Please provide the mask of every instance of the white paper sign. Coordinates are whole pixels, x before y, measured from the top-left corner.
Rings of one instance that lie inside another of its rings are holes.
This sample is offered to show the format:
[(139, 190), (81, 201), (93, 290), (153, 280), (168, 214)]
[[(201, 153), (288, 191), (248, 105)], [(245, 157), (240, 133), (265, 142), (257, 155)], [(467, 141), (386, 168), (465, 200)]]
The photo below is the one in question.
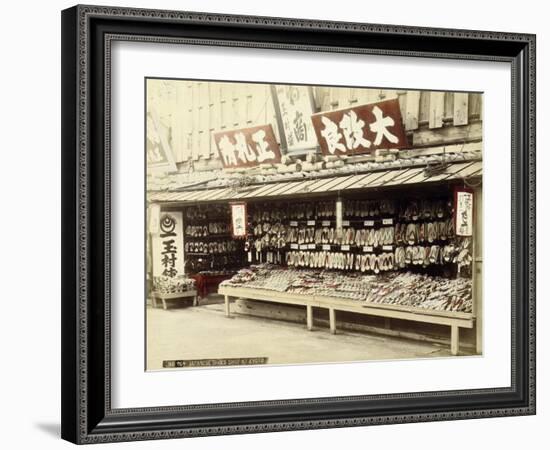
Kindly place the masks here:
[(159, 230), (158, 234), (153, 234), (152, 244), (153, 262), (153, 276), (167, 276), (172, 278), (184, 274), (183, 237), (183, 221), (181, 212), (165, 212), (160, 215)]
[(274, 100), (279, 113), (286, 141), (288, 151), (292, 151), (316, 148), (317, 144), (317, 139), (314, 128), (311, 120), (311, 116), (314, 112), (313, 107), (313, 101), (310, 87), (306, 86), (278, 85), (273, 88), (275, 93)]
[(247, 231), (246, 204), (242, 203), (231, 204), (231, 214), (233, 237), (237, 238), (246, 237)]
[(457, 236), (472, 236), (473, 224), (473, 193), (466, 191), (456, 191), (455, 220), (455, 228)]

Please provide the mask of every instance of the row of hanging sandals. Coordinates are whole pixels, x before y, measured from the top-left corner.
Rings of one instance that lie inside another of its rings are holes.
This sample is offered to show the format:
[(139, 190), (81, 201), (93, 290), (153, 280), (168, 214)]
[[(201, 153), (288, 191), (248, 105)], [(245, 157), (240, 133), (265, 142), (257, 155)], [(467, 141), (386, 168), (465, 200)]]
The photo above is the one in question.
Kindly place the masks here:
[(364, 228), (360, 229), (350, 228), (337, 229), (332, 227), (317, 228), (313, 227), (289, 227), (280, 223), (272, 224), (256, 225), (253, 230), (253, 235), (257, 237), (262, 236), (262, 247), (268, 247), (270, 242), (277, 242), (277, 248), (283, 248), (285, 243), (309, 244), (307, 243), (345, 245), (370, 246), (376, 247), (395, 244), (406, 244), (410, 245), (443, 241), (453, 238), (454, 234), (454, 220), (450, 220), (418, 223), (398, 223), (394, 226), (388, 226), (380, 228)]
[(439, 265), (453, 262), (464, 266), (471, 261), (470, 244), (470, 239), (464, 239), (459, 245), (451, 244), (443, 246), (438, 245), (424, 246), (398, 246), (394, 252), (384, 252), (379, 254), (369, 253), (359, 253), (320, 251), (290, 251), (286, 253), (286, 262), (288, 266), (293, 267), (324, 268), (329, 269), (354, 270), (363, 272), (370, 271), (377, 272), (398, 269), (416, 265), (425, 267), (435, 264)]

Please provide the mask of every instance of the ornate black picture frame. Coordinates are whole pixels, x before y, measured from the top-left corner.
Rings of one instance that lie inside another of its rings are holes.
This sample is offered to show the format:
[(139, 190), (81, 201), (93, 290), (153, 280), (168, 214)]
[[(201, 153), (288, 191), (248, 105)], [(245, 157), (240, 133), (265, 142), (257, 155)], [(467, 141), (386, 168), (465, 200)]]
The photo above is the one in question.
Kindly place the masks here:
[[(91, 443), (370, 425), (535, 414), (535, 35), (524, 34), (321, 21), (90, 6), (76, 6), (62, 12), (62, 413), (62, 438), (80, 444)], [(110, 92), (111, 44), (115, 41), (134, 41), (283, 49), (507, 62), (511, 65), (512, 81), (512, 218), (512, 357), (511, 386), (503, 388), (339, 397), (129, 409), (111, 408), (110, 295)]]

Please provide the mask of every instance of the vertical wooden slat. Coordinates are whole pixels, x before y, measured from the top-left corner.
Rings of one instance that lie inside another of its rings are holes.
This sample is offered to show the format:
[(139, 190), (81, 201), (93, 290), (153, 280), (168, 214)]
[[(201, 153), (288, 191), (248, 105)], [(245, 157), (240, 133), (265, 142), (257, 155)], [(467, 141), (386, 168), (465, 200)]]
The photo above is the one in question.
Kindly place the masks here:
[(200, 153), (199, 130), (199, 86), (197, 82), (192, 82), (192, 137), (191, 152), (193, 160), (198, 160)]
[(421, 93), (420, 91), (407, 91), (406, 96), (406, 101), (405, 130), (414, 130), (418, 128), (419, 116), (420, 101)]
[(181, 106), (183, 110), (183, 121), (182, 125), (184, 142), (183, 143), (183, 151), (182, 158), (184, 162), (191, 158), (193, 121), (192, 112), (192, 83), (185, 83), (183, 91), (184, 91), (183, 96), (184, 97)]
[(406, 91), (396, 91), (397, 96), (399, 104), (401, 116), (403, 121), (403, 125), (405, 124), (406, 116)]
[(209, 83), (209, 126), (210, 156), (215, 158), (218, 154), (217, 149), (213, 140), (213, 133), (219, 129), (220, 125), (220, 106), (219, 83)]
[(443, 117), (444, 121), (450, 121), (453, 119), (454, 99), (454, 93), (452, 92), (445, 92), (444, 95), (444, 115)]
[(429, 128), (438, 128), (442, 127), (443, 123), (444, 106), (444, 102), (445, 92), (430, 92), (429, 122)]
[(338, 109), (338, 88), (330, 87), (329, 90), (329, 100), (330, 108), (328, 109), (333, 110)]
[(210, 109), (210, 130), (212, 131), (219, 130), (220, 126), (221, 105), (220, 94), (220, 83), (210, 83), (209, 87)]
[(379, 101), (380, 99), (379, 94), (380, 96), (380, 90), (378, 89), (367, 89), (366, 92), (367, 99), (366, 97), (366, 103), (371, 103)]
[(253, 107), (252, 106), (254, 90), (254, 85), (247, 84), (246, 86), (245, 84), (245, 107), (246, 125), (250, 127), (253, 121), (254, 120), (252, 115), (253, 111)]
[(222, 83), (220, 87), (221, 118), (220, 123), (222, 129), (226, 129), (231, 128), (230, 122), (231, 102), (231, 95), (229, 83)]
[(266, 123), (264, 120), (265, 116), (264, 106), (266, 101), (266, 92), (265, 85), (262, 84), (252, 85), (251, 93), (250, 114), (251, 126), (257, 125)]
[(237, 88), (238, 103), (237, 108), (238, 106), (238, 111), (239, 123), (241, 127), (247, 127), (247, 115), (246, 111), (247, 103), (247, 83), (238, 83)]
[(456, 126), (464, 125), (468, 124), (468, 103), (469, 93), (454, 93), (453, 118), (453, 124)]
[(210, 101), (208, 91), (208, 82), (201, 82), (199, 85), (199, 149), (200, 156), (204, 159), (210, 159), (210, 136), (209, 113), (209, 105)]
[(186, 141), (185, 130), (183, 126), (183, 122), (185, 119), (185, 93), (187, 89), (183, 82), (176, 82), (175, 87), (175, 101), (174, 110), (172, 116), (172, 136), (174, 157), (176, 162), (181, 162), (185, 161), (185, 153)]
[(319, 102), (320, 100), (319, 106), (319, 110), (322, 111), (327, 111), (331, 109), (330, 100), (331, 100), (330, 95), (330, 88), (326, 87), (322, 87), (317, 89), (320, 95)]
[(429, 91), (421, 91), (420, 95), (419, 118), (419, 126), (420, 124), (421, 123), (427, 123), (429, 120), (430, 93)]
[(231, 117), (230, 121), (233, 128), (236, 128), (240, 126), (241, 119), (239, 113), (239, 83), (231, 83)]
[(357, 89), (356, 90), (355, 95), (357, 102), (358, 105), (364, 104), (368, 102), (369, 97), (368, 96), (368, 89), (363, 88), (359, 88)]
[(468, 113), (470, 118), (478, 119), (481, 118), (481, 94), (473, 93), (469, 94), (469, 98)]

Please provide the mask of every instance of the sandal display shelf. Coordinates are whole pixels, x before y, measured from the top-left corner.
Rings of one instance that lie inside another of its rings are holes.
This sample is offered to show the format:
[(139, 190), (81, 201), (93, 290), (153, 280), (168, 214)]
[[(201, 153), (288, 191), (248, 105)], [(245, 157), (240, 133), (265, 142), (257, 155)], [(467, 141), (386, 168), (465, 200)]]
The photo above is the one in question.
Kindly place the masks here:
[(442, 311), (433, 309), (365, 302), (356, 300), (349, 300), (335, 297), (271, 291), (272, 290), (242, 287), (220, 286), (218, 293), (224, 296), (226, 317), (231, 317), (231, 299), (245, 299), (294, 305), (305, 306), (307, 315), (306, 324), (308, 330), (313, 330), (313, 307), (328, 309), (329, 314), (330, 332), (336, 334), (336, 311), (343, 311), (392, 319), (390, 318), (449, 326), (451, 334), (451, 353), (456, 356), (459, 351), (459, 328), (474, 328), (475, 318), (473, 313), (450, 311)]

